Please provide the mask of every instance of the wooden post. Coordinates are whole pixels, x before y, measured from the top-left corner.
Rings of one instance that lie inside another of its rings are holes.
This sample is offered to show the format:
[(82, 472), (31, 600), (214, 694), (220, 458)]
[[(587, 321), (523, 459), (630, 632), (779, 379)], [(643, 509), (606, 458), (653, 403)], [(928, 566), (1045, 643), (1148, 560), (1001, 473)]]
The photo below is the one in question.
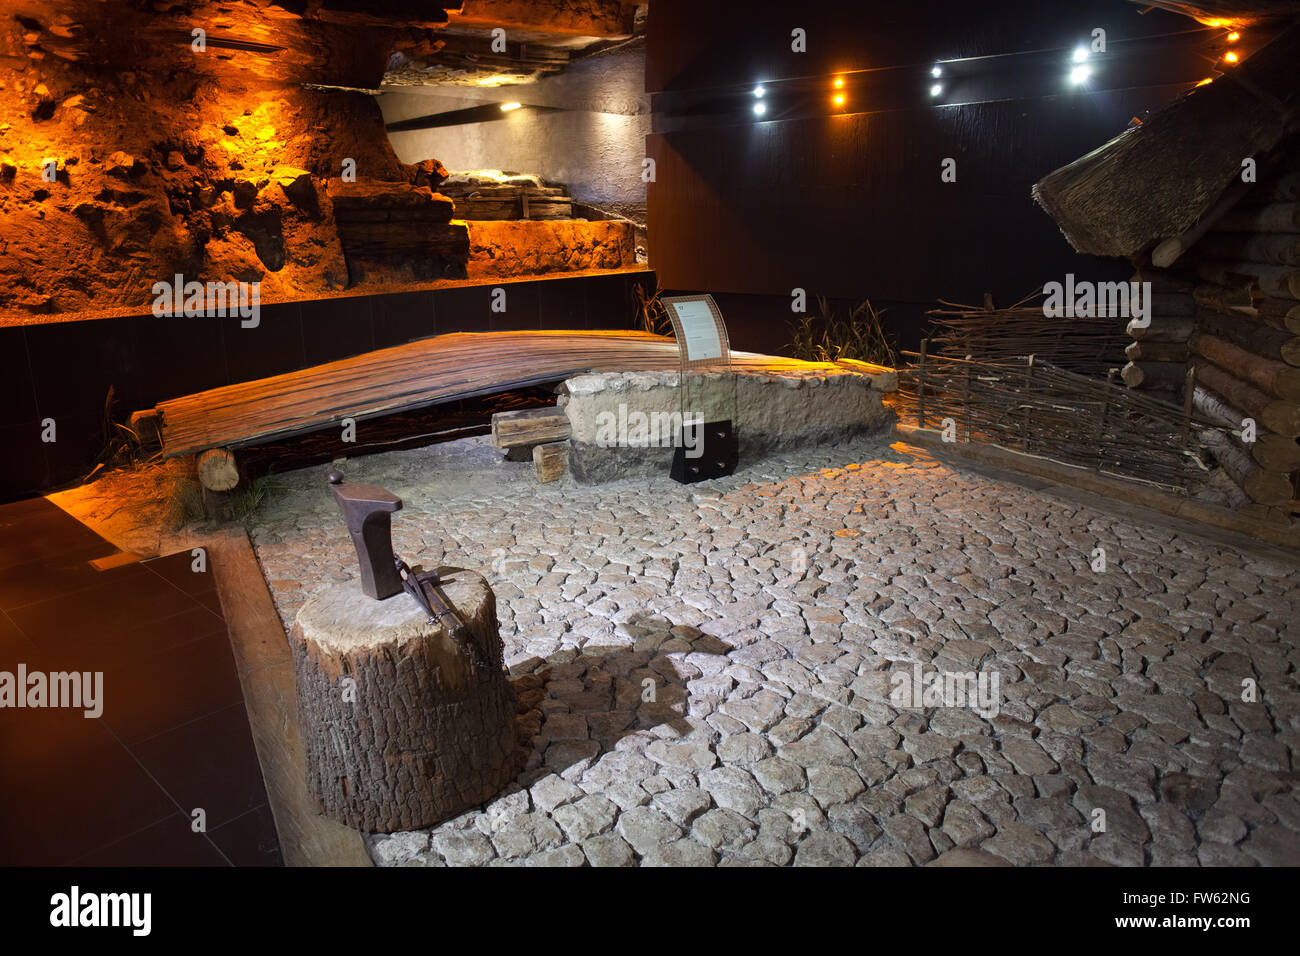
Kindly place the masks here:
[(1187, 453), (1184, 458), (1184, 462), (1187, 466), (1191, 467), (1192, 435), (1192, 423), (1194, 404), (1196, 369), (1195, 365), (1189, 365), (1186, 374), (1184, 386), (1184, 451)]
[(919, 359), (917, 369), (918, 391), (918, 427), (925, 428), (925, 380), (924, 376), (926, 356), (928, 347), (928, 339), (923, 339), (920, 344)]
[(1023, 426), (1023, 444), (1026, 451), (1030, 451), (1032, 447), (1030, 428), (1031, 416), (1031, 403), (1030, 399), (1034, 361), (1035, 356), (1031, 354), (1028, 358), (1024, 385), (1025, 391), (1025, 402)]
[[(964, 392), (964, 414), (966, 429), (966, 440), (969, 444), (972, 439), (971, 410), (971, 394), (972, 368), (971, 364), (972, 356), (966, 355), (966, 362)], [(991, 295), (986, 294), (989, 303), (991, 306)]]
[(1118, 373), (1118, 369), (1112, 368), (1108, 371), (1107, 384), (1099, 418), (1095, 441), (1097, 453), (1097, 471), (1101, 473), (1104, 463), (1104, 446), (1103, 441), (1111, 400), (1111, 395), (1115, 385), (1115, 379)]

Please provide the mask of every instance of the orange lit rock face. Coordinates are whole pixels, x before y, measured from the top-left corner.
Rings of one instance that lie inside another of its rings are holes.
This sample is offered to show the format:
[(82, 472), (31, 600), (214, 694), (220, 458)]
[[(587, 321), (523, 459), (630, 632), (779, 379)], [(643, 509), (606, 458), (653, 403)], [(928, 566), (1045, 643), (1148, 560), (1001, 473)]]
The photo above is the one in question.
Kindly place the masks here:
[(628, 267), (635, 264), (634, 228), (631, 223), (611, 220), (590, 222), (565, 220), (554, 221), (468, 220), (470, 260), (468, 266), (469, 277), (508, 277), (549, 273)]
[[(202, 281), (259, 281), (263, 301), (324, 295), (354, 283), (330, 198), (348, 166), (355, 169), (356, 183), (429, 191), (429, 173), (396, 160), (374, 100), (362, 92), (305, 88), (303, 83), (377, 87), (390, 49), (426, 41), (411, 31), (300, 18), (275, 5), (249, 2), (176, 4), (177, 13), (153, 14), (127, 4), (0, 2), (0, 325), (37, 320), (44, 314), (146, 307), (153, 301), (152, 286), (177, 274)], [(433, 249), (407, 243), (369, 266), (366, 277), (391, 282), (426, 278)], [(195, 49), (194, 29), (205, 30), (203, 49)]]

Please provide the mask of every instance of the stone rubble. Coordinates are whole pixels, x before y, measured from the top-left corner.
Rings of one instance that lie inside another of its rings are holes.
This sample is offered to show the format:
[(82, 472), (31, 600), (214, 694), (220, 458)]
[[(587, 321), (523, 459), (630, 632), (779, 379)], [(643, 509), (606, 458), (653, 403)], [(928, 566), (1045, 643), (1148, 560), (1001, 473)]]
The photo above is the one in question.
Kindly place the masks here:
[[(480, 568), (495, 589), (507, 663), (528, 708), (520, 720), (533, 740), (526, 767), (511, 792), (430, 830), (366, 837), (378, 865), (1105, 865), (1300, 865), (1298, 632), (1300, 571), (1267, 552), (1239, 552), (1205, 539), (910, 455), (871, 440), (774, 456), (720, 481), (682, 487), (660, 476), (595, 487), (534, 484), (531, 466), (504, 464), (483, 439), (468, 440), (347, 462), (348, 479), (386, 485), (407, 502), (393, 523), (395, 549), (411, 562)], [(351, 542), (324, 489), (325, 466), (286, 476), (253, 530), (254, 544), (286, 626), (313, 590), (356, 574)], [(890, 695), (921, 667), (999, 677), (997, 713), (931, 702), (912, 707)], [(1091, 571), (1092, 551), (1106, 549), (1107, 571)]]

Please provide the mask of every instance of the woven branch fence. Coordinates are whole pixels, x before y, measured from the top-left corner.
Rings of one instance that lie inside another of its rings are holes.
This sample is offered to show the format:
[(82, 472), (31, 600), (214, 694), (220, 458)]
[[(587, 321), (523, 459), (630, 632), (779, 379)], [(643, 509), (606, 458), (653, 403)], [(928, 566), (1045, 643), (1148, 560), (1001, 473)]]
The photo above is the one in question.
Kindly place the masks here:
[(958, 442), (970, 441), (998, 445), (1111, 475), (1154, 484), (1183, 493), (1191, 493), (1209, 473), (1195, 433), (1203, 426), (1188, 416), (1183, 409), (1126, 388), (1113, 373), (1102, 379), (1061, 369), (1034, 356), (977, 360), (928, 355), (903, 352), (914, 364), (899, 369), (899, 387), (894, 404), (902, 423), (941, 430)]

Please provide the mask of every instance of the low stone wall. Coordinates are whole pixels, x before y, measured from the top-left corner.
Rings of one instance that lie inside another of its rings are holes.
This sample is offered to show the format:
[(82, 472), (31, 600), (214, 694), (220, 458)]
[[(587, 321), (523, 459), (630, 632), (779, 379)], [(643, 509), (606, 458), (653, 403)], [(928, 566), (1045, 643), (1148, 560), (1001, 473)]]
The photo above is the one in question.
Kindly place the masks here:
[(634, 224), (616, 220), (596, 221), (572, 220), (467, 220), (470, 246), (468, 268), (468, 277), (509, 277), (589, 270), (622, 268), (636, 264)]
[[(773, 451), (834, 442), (855, 436), (880, 433), (894, 426), (895, 413), (882, 403), (883, 388), (892, 388), (897, 381), (892, 374), (877, 376), (812, 362), (806, 369), (751, 369), (687, 374), (685, 397), (686, 418), (701, 416), (706, 421), (733, 418), (738, 438), (741, 469)], [(627, 477), (668, 473), (682, 419), (683, 399), (678, 372), (589, 373), (569, 379), (561, 401), (570, 420), (569, 471), (578, 484), (595, 484)]]

